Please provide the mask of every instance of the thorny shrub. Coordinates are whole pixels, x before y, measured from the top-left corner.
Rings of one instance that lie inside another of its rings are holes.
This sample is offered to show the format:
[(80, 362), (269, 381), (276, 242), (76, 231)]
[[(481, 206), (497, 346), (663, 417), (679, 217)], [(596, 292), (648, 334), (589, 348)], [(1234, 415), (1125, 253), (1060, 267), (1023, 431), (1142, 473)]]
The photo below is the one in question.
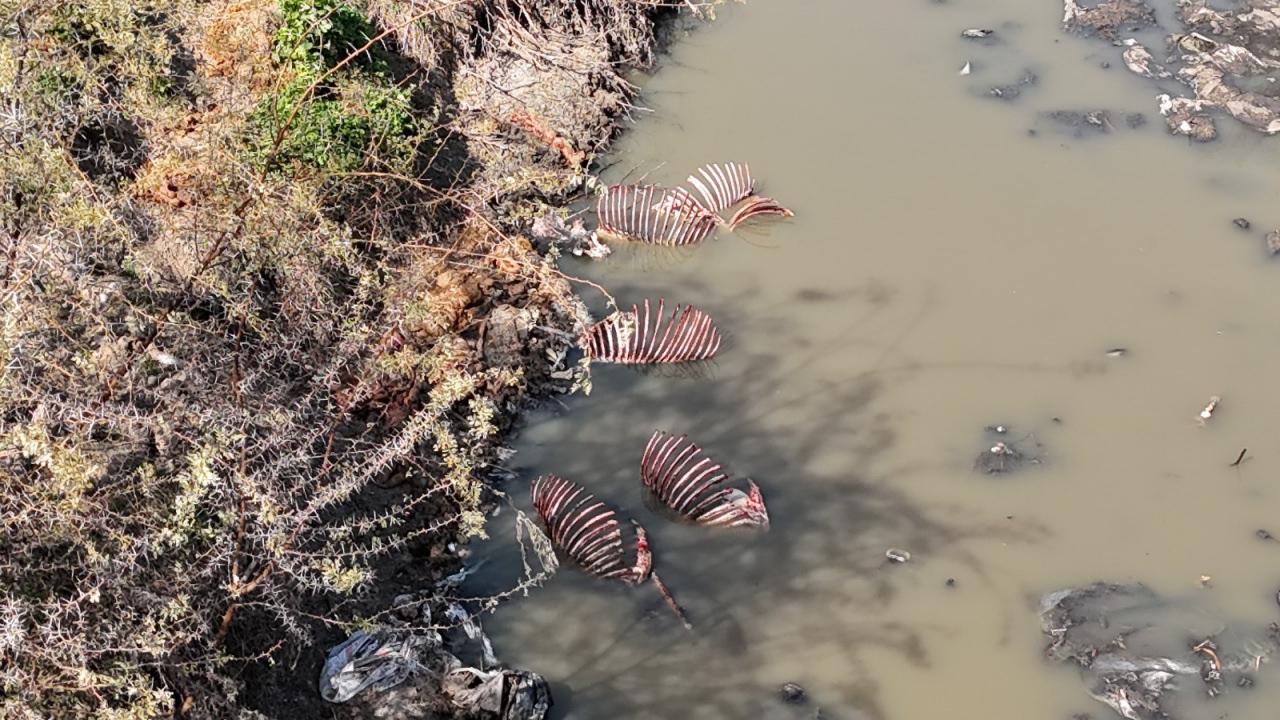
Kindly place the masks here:
[[(372, 602), (381, 560), (423, 543), (436, 547), (483, 533), (486, 477), (507, 419), (537, 381), (559, 367), (583, 314), (554, 262), (500, 232), (466, 188), (435, 180), (421, 146), (444, 133), (419, 101), (427, 72), (391, 55), (358, 5), (327, 0), (88, 0), (68, 4), (30, 0), (7, 6), (0, 27), (0, 690), (0, 715), (7, 718), (227, 716), (240, 706), (237, 669), (313, 637), (316, 627), (374, 621), (384, 607)], [(499, 362), (487, 314), (501, 303), (532, 319), (512, 333), (533, 362)], [(371, 505), (367, 492), (398, 483), (390, 500)], [(314, 684), (313, 668), (299, 668), (300, 684)]]

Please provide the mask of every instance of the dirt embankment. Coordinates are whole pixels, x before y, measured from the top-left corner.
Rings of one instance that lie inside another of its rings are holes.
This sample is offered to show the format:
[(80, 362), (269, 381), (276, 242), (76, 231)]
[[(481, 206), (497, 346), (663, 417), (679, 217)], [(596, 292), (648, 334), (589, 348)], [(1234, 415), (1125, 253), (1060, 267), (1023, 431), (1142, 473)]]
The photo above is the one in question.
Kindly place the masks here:
[(0, 211), (5, 229), (0, 244), (0, 546), (0, 714), (9, 717), (229, 717), (248, 710), (270, 717), (329, 717), (315, 689), (322, 654), (359, 624), (380, 624), (404, 592), (427, 600), (434, 626), (449, 626), (446, 600), (469, 538), (481, 534), (505, 453), (501, 441), (528, 402), (572, 389), (579, 375), (570, 358), (587, 313), (548, 247), (537, 247), (521, 233), (581, 191), (592, 159), (612, 139), (633, 95), (621, 72), (653, 61), (655, 21), (691, 4), (675, 0), (366, 0), (90, 0), (82, 4), (26, 3), (13, 12), (0, 36)]

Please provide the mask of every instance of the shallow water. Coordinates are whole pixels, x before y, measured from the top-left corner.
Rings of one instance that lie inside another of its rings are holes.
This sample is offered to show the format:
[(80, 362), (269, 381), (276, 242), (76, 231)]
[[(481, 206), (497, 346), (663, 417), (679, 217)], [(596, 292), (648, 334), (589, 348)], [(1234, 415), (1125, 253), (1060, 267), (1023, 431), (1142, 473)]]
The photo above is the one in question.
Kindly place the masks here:
[[(1279, 618), (1280, 543), (1257, 540), (1259, 527), (1280, 534), (1278, 303), (1280, 265), (1264, 257), (1261, 234), (1280, 225), (1280, 144), (1219, 120), (1225, 139), (1202, 147), (1168, 136), (1155, 109), (1156, 86), (1125, 71), (1115, 47), (1060, 32), (1061, 5), (1000, 0), (889, 2), (752, 0), (675, 43), (659, 72), (640, 80), (645, 107), (605, 176), (674, 184), (704, 161), (748, 160), (765, 193), (794, 208), (798, 217), (719, 237), (687, 253), (622, 246), (603, 264), (567, 263), (567, 270), (596, 279), (627, 304), (648, 296), (695, 304), (713, 314), (728, 339), (718, 359), (700, 373), (645, 373), (598, 365), (591, 396), (568, 399), (569, 412), (536, 415), (517, 443), (517, 503), (528, 511), (527, 481), (545, 471), (575, 479), (644, 522), (654, 539), (657, 567), (692, 616), (695, 632), (684, 632), (649, 586), (632, 589), (591, 580), (567, 567), (530, 596), (509, 603), (485, 623), (503, 660), (544, 674), (554, 685), (557, 718), (809, 718), (819, 706), (825, 718), (1066, 718), (1080, 712), (1114, 716), (1088, 696), (1075, 670), (1044, 661), (1035, 601), (1047, 591), (1095, 580), (1136, 581), (1218, 617), (1234, 632), (1253, 633)], [(672, 525), (645, 508), (637, 476), (640, 453), (653, 428), (689, 433), (715, 456), (763, 486), (774, 523), (768, 535)], [(1273, 718), (1280, 694), (1275, 661), (1257, 673), (1257, 686), (1207, 702), (1196, 678), (1183, 682), (1183, 717)], [(1044, 456), (1044, 464), (1000, 477), (973, 472), (974, 456), (990, 443), (982, 428), (997, 423)], [(494, 540), (476, 551), (491, 562), (471, 589), (480, 592), (508, 585), (519, 569), (508, 510), (490, 525)], [(1056, 129), (1040, 112), (1110, 109), (1115, 129), (1082, 139)], [(1014, 82), (1028, 69), (1039, 77), (1012, 103), (986, 97), (986, 87)], [(807, 707), (783, 706), (775, 689), (789, 680), (808, 688)], [(994, 27), (1001, 42), (989, 46), (960, 38), (966, 27)], [(1195, 419), (1212, 394), (1224, 400), (1206, 428)], [(906, 566), (885, 563), (890, 546), (911, 551)], [(1144, 112), (1148, 124), (1132, 130), (1121, 120), (1127, 112)], [(1254, 222), (1248, 233), (1231, 225), (1237, 215)], [(1247, 461), (1227, 467), (1245, 446)]]

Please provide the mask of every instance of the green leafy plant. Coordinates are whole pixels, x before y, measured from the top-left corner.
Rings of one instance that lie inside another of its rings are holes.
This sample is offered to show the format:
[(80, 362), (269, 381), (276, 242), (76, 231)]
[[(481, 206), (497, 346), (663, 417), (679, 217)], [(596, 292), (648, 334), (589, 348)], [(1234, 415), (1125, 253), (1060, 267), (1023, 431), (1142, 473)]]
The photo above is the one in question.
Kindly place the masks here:
[(395, 170), (407, 169), (421, 140), (410, 89), (394, 85), (378, 48), (373, 45), (336, 72), (331, 72), (341, 61), (368, 45), (374, 34), (367, 18), (351, 6), (332, 0), (282, 0), (283, 23), (275, 35), (273, 54), (289, 78), (283, 88), (263, 99), (249, 121), (250, 155), (258, 165), (274, 171), (294, 164), (331, 172), (350, 172), (370, 165)]

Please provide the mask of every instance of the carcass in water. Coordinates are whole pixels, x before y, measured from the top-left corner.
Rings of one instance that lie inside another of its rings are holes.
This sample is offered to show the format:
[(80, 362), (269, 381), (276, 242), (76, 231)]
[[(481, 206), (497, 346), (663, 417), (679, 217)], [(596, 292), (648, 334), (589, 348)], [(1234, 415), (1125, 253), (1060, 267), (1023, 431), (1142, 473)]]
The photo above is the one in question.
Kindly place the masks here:
[(759, 487), (748, 479), (746, 491), (726, 484), (730, 477), (722, 471), (722, 466), (716, 463), (686, 436), (674, 436), (660, 430), (652, 435), (642, 456), (640, 473), (642, 481), (658, 500), (682, 517), (698, 524), (710, 526), (769, 528), (769, 516)]
[(722, 338), (707, 313), (690, 306), (676, 305), (669, 316), (665, 315), (665, 300), (659, 299), (656, 312), (651, 312), (650, 301), (645, 299), (642, 306), (634, 305), (630, 311), (618, 311), (588, 328), (582, 344), (585, 352), (592, 361), (626, 364), (647, 364), (692, 362), (710, 359), (718, 350)]
[(687, 617), (667, 587), (653, 570), (653, 560), (645, 529), (632, 519), (633, 536), (625, 540), (617, 511), (575, 483), (554, 475), (542, 475), (532, 483), (531, 492), (534, 506), (546, 526), (552, 544), (585, 572), (596, 577), (619, 580), (630, 585), (638, 585), (647, 580), (652, 581), (668, 605), (686, 628), (693, 629)]
[[(731, 231), (748, 219), (764, 215), (791, 217), (793, 213), (770, 198), (755, 195), (755, 182), (746, 163), (729, 163), (703, 165), (686, 179), (692, 191), (683, 187), (669, 188), (653, 185), (607, 185), (596, 203), (600, 231), (623, 238), (658, 245), (679, 246), (696, 244), (711, 236), (717, 226), (725, 226)], [(719, 214), (746, 200), (745, 204), (727, 221)]]

